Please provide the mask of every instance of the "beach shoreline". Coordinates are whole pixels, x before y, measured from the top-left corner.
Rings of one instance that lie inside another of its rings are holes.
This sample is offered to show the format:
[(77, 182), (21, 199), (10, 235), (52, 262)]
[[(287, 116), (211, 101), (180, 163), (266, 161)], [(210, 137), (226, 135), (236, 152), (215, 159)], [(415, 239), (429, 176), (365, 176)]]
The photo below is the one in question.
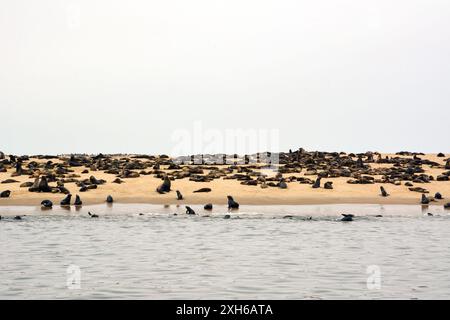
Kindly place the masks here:
[[(319, 199), (315, 197), (296, 199), (283, 198), (279, 199), (275, 198), (262, 197), (245, 198), (236, 197), (240, 205), (255, 206), (277, 206), (284, 205), (288, 206), (321, 205), (343, 205), (347, 204), (368, 205), (411, 205), (424, 206), (416, 199), (407, 198), (385, 199), (383, 198), (379, 199), (375, 197), (354, 198), (330, 197), (326, 199)], [(210, 197), (206, 199), (202, 197), (194, 198), (187, 200), (178, 201), (175, 199), (148, 197), (117, 197), (113, 202), (117, 204), (137, 204), (160, 205), (178, 205), (182, 206), (189, 205), (204, 205), (208, 203), (215, 205), (225, 205), (228, 200), (214, 197)], [(40, 206), (41, 199), (3, 199), (0, 202), (0, 208), (11, 206)], [(83, 197), (83, 205), (94, 205), (107, 204), (104, 199), (88, 197)], [(55, 206), (59, 206), (59, 201), (63, 198), (60, 196), (48, 196), (44, 198), (54, 202)], [(444, 199), (429, 204), (428, 206), (442, 206), (449, 202)]]

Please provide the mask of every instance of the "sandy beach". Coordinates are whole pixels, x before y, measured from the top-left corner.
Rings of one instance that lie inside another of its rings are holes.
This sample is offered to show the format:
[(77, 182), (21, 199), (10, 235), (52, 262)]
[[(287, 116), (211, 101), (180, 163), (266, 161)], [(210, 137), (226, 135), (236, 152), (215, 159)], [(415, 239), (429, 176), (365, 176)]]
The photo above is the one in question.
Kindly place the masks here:
[[(100, 170), (92, 171), (84, 166), (71, 167), (70, 177), (80, 180), (88, 179), (92, 176), (107, 181), (96, 189), (80, 192), (76, 183), (64, 183), (66, 187), (74, 197), (77, 193), (81, 198), (84, 205), (104, 203), (107, 196), (111, 195), (117, 203), (179, 204), (226, 204), (228, 195), (233, 195), (236, 201), (244, 205), (268, 205), (335, 204), (346, 203), (369, 204), (420, 204), (421, 193), (410, 191), (403, 180), (398, 186), (392, 183), (355, 184), (348, 183), (349, 177), (332, 177), (322, 178), (322, 188), (315, 189), (309, 184), (303, 184), (296, 181), (287, 182), (287, 188), (283, 189), (276, 187), (261, 188), (260, 186), (242, 185), (239, 180), (219, 178), (208, 182), (197, 182), (184, 178), (171, 181), (171, 192), (160, 194), (155, 189), (163, 182), (152, 174), (138, 176), (140, 177), (122, 179), (123, 183), (119, 184), (111, 182), (118, 176)], [(39, 206), (42, 200), (49, 198), (56, 206), (66, 195), (59, 193), (28, 192), (28, 188), (19, 186), (25, 182), (33, 182), (36, 176), (22, 175), (12, 177), (13, 168), (9, 168), (4, 172), (0, 172), (0, 182), (11, 178), (18, 182), (0, 184), (0, 191), (11, 190), (11, 195), (7, 198), (0, 198), (0, 206), (23, 205)], [(430, 192), (425, 195), (432, 197), (437, 192), (441, 193), (445, 199), (432, 201), (429, 205), (442, 205), (449, 202), (450, 196), (450, 181), (436, 181), (436, 177), (443, 174), (447, 157), (439, 157), (435, 154), (428, 154), (419, 157), (438, 163), (440, 167), (423, 165), (426, 174), (434, 177), (434, 181), (427, 183), (413, 183), (414, 187), (421, 187)], [(314, 180), (318, 175), (305, 175), (305, 169), (301, 172), (293, 174), (283, 174), (283, 177), (305, 177)], [(369, 163), (370, 168), (390, 168), (392, 164), (374, 163)], [(29, 157), (29, 161), (24, 161), (23, 168), (31, 161), (43, 164), (49, 160)], [(324, 189), (323, 184), (326, 180), (333, 182), (333, 190)], [(391, 196), (385, 197), (380, 196), (380, 186), (384, 187)], [(392, 154), (382, 154), (382, 157), (401, 157), (406, 159), (411, 157)], [(193, 193), (200, 188), (211, 188), (211, 192), (203, 193)], [(177, 200), (175, 190), (179, 190), (183, 194), (184, 200)], [(166, 166), (161, 166), (160, 170), (169, 173), (175, 170), (168, 170)], [(61, 163), (65, 160), (61, 159), (51, 159), (55, 163)], [(219, 168), (226, 168), (230, 165), (214, 165)], [(133, 156), (129, 155), (115, 158), (130, 158)], [(57, 184), (49, 182), (50, 187)], [(90, 172), (82, 173), (85, 169)]]

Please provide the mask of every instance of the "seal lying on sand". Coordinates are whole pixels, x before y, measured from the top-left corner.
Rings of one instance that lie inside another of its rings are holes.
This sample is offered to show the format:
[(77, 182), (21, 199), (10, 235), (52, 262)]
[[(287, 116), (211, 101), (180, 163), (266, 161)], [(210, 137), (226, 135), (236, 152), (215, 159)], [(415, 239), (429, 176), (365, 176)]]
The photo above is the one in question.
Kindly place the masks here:
[(108, 195), (106, 199), (106, 202), (109, 203), (113, 203), (113, 197), (110, 195)]
[(435, 199), (439, 200), (443, 199), (442, 195), (438, 192), (437, 192), (434, 197)]
[(235, 202), (232, 196), (228, 195), (227, 197), (228, 201), (228, 209), (238, 209), (239, 207), (239, 203)]
[(8, 198), (10, 196), (11, 192), (10, 190), (7, 190), (0, 193), (0, 198)]
[(168, 176), (166, 175), (164, 178), (164, 182), (160, 185), (158, 186), (156, 191), (161, 194), (172, 191), (171, 190), (171, 182)]
[(207, 192), (211, 192), (211, 188), (203, 188), (193, 191), (193, 193), (198, 193)]

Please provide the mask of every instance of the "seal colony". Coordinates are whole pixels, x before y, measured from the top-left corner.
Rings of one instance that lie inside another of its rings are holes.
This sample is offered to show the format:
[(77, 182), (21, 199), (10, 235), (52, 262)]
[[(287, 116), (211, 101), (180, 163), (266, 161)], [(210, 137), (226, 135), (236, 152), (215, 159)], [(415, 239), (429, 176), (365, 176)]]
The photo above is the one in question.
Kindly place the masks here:
[[(192, 205), (196, 204), (210, 208), (216, 204), (227, 204), (231, 208), (249, 204), (290, 204), (367, 203), (434, 205), (448, 206), (450, 199), (450, 158), (448, 153), (428, 154), (408, 152), (399, 152), (395, 154), (382, 154), (375, 152), (357, 153), (307, 151), (301, 148), (295, 151), (275, 153), (266, 152), (248, 155), (193, 155), (184, 157), (172, 158), (167, 155), (54, 155), (19, 156), (0, 153), (0, 205), (34, 205), (49, 208), (53, 205), (69, 206), (74, 205), (79, 206), (93, 204), (113, 202)], [(274, 157), (280, 160), (276, 164), (262, 160)]]

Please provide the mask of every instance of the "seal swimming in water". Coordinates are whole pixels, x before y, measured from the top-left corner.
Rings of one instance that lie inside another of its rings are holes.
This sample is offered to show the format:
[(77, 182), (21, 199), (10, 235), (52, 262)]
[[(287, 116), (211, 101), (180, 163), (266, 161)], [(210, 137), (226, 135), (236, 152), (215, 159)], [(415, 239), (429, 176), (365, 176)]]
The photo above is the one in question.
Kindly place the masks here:
[(209, 203), (204, 206), (204, 210), (212, 210), (213, 209), (213, 205), (210, 203)]
[(13, 218), (15, 220), (22, 220), (22, 217), (18, 215)]
[(421, 203), (422, 204), (426, 205), (429, 204), (430, 200), (424, 195), (426, 194), (422, 194)]
[(76, 195), (75, 201), (74, 204), (76, 206), (81, 206), (82, 204), (81, 197), (80, 199), (79, 195)]
[(61, 199), (60, 205), (63, 206), (70, 206), (70, 203), (72, 195), (70, 194), (68, 194), (62, 201)]
[(53, 204), (52, 201), (48, 200), (43, 200), (41, 203), (41, 207), (44, 208), (48, 209), (52, 208)]
[(386, 197), (390, 195), (388, 194), (383, 186), (380, 186), (381, 196)]
[(239, 207), (239, 203), (235, 202), (232, 196), (228, 195), (227, 197), (228, 201), (228, 209), (238, 209)]
[(0, 198), (8, 198), (10, 196), (11, 192), (10, 190), (6, 190), (0, 193)]
[(177, 200), (183, 200), (183, 196), (179, 190), (176, 190), (177, 198)]
[(194, 210), (188, 206), (184, 207), (186, 208), (186, 214), (190, 215), (194, 215), (196, 214)]
[(207, 192), (211, 192), (211, 188), (203, 188), (193, 191), (193, 193), (198, 193)]
[(92, 218), (98, 218), (98, 215), (96, 214), (91, 214), (91, 212), (88, 212), (88, 215)]
[(106, 202), (109, 203), (113, 203), (113, 197), (110, 195), (108, 195), (106, 199)]
[(431, 213), (427, 213), (427, 216), (433, 216), (433, 214)]
[(171, 190), (171, 182), (168, 176), (166, 174), (164, 177), (164, 182), (160, 185), (158, 186), (156, 191), (161, 194), (172, 191)]
[(230, 219), (232, 217), (228, 214), (227, 214), (222, 218), (226, 219)]
[(343, 218), (342, 217), (340, 221), (353, 221), (353, 219), (354, 215), (352, 214), (342, 214)]
[(450, 209), (450, 202), (445, 204), (444, 205), (444, 209)]

